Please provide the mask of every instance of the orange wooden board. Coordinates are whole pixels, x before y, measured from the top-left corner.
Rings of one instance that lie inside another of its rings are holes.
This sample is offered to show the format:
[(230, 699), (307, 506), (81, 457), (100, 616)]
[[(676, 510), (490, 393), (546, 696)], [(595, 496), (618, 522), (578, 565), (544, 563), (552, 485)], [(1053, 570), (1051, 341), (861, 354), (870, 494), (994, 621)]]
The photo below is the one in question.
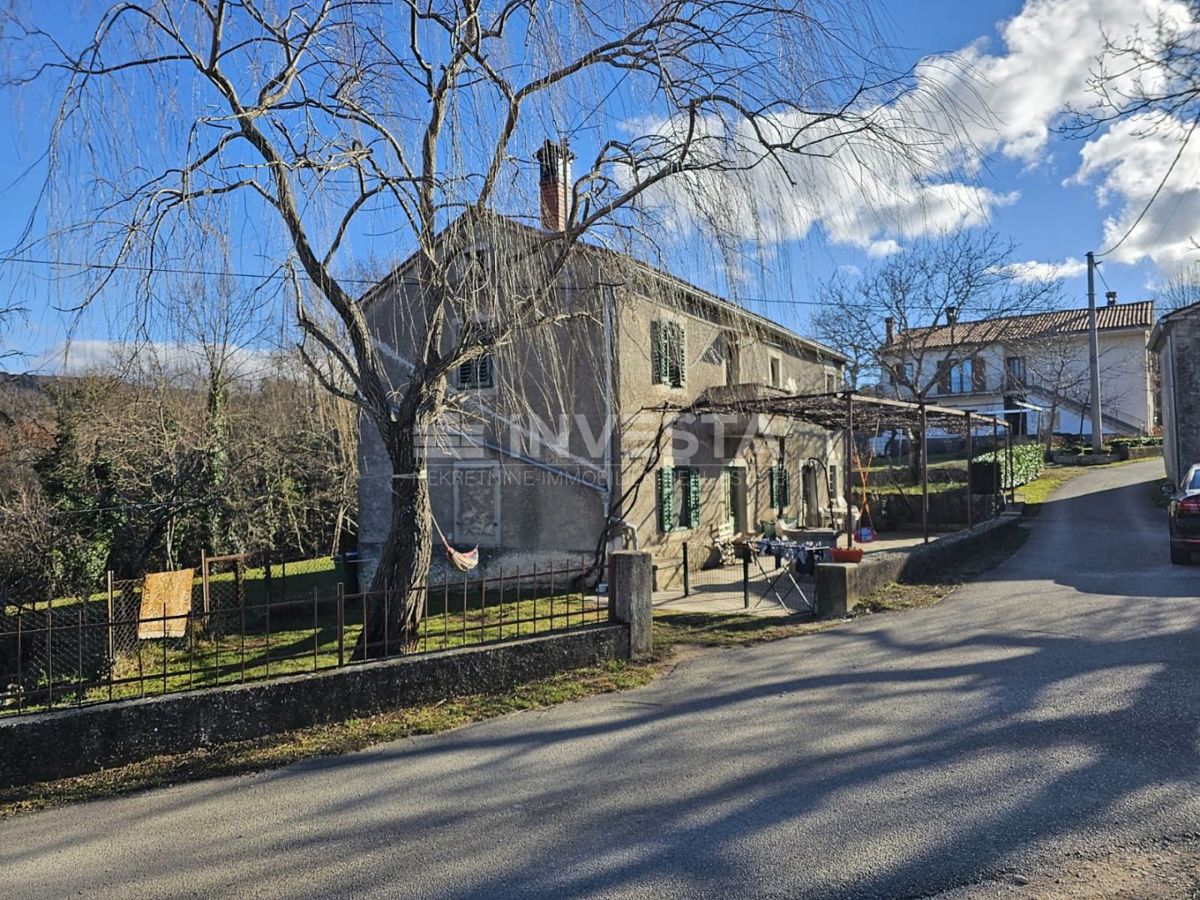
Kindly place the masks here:
[(147, 574), (144, 580), (137, 635), (139, 639), (179, 638), (186, 636), (187, 616), (191, 608), (194, 569), (183, 570)]

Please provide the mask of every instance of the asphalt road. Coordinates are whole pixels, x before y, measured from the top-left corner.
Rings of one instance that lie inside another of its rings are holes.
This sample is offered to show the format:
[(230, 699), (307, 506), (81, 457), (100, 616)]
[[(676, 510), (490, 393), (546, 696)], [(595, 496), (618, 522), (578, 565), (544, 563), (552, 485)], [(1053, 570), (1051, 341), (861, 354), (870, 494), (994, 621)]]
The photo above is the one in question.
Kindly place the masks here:
[(290, 896), (464, 897), (923, 896), (962, 888), (986, 876), (1043, 867), (1064, 855), (1200, 833), (1200, 569), (1170, 566), (1163, 513), (1149, 502), (1161, 466), (1154, 462), (1088, 473), (1069, 483), (1032, 526), (1031, 538), (1012, 560), (934, 608), (860, 620), (819, 635), (697, 656), (649, 688), (486, 722), (466, 729), (249, 777), (208, 781), (19, 818), (0, 825), (0, 893), (13, 897)]

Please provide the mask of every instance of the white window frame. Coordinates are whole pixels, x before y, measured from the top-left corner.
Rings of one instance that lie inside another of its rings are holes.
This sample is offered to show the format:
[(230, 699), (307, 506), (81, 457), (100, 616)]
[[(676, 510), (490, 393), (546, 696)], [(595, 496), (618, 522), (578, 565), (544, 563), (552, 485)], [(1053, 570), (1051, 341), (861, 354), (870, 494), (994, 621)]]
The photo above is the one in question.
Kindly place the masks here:
[(774, 388), (783, 388), (783, 368), (781, 355), (772, 353), (768, 355), (768, 385)]

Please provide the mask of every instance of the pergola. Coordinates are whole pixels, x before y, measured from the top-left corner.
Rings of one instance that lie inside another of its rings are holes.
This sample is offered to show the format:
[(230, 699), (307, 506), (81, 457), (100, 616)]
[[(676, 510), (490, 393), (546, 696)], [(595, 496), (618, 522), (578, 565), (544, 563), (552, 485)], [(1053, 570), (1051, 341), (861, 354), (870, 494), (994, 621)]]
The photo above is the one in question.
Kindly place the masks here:
[[(1011, 472), (1012, 458), (1011, 434), (1006, 419), (919, 401), (903, 401), (870, 396), (849, 391), (790, 395), (765, 391), (739, 392), (735, 386), (730, 390), (718, 389), (687, 407), (674, 408), (681, 413), (722, 415), (729, 414), (779, 416), (817, 425), (829, 431), (843, 431), (845, 452), (845, 490), (847, 547), (853, 546), (855, 540), (852, 496), (854, 481), (853, 449), (855, 430), (878, 433), (895, 430), (921, 433), (922, 530), (925, 543), (929, 541), (928, 431), (930, 427), (965, 436), (967, 459), (973, 456), (973, 434), (977, 428), (992, 426), (993, 448), (998, 446), (999, 429), (1004, 429), (1007, 469)], [(970, 489), (967, 494), (968, 527), (974, 526), (974, 506)]]

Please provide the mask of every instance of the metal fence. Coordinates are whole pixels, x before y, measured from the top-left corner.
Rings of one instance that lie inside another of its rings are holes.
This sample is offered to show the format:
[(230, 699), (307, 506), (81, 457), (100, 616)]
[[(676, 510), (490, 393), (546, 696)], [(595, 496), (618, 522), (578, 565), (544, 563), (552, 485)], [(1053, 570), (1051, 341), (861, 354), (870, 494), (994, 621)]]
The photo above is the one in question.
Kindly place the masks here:
[[(296, 580), (292, 591), (265, 589), (262, 578), (230, 577), (231, 588), (213, 588), (223, 582), (197, 578), (191, 607), (184, 613), (142, 611), (137, 582), (115, 584), (106, 595), (0, 614), (0, 714), (21, 714), (329, 670), (372, 659), (426, 653), (492, 643), (608, 622), (608, 598), (588, 588), (595, 570), (586, 564), (565, 564), (504, 573), (484, 578), (461, 577), (422, 585), (405, 596), (394, 592), (349, 592), (341, 581), (324, 593), (317, 584), (303, 597)], [(413, 623), (408, 629), (396, 626), (397, 620)]]

